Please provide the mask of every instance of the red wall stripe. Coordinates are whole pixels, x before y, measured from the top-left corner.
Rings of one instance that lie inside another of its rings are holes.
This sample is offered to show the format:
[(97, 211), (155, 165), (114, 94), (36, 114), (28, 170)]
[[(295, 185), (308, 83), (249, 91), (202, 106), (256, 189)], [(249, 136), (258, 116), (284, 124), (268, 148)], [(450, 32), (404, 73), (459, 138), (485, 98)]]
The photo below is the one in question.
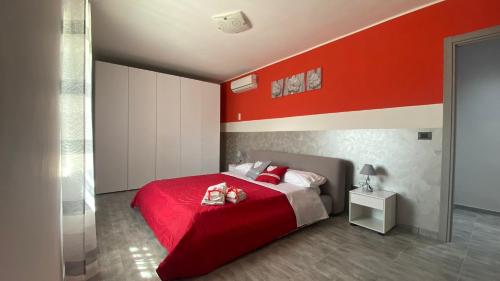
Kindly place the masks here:
[[(241, 112), (243, 121), (316, 114), (442, 103), (443, 97), (443, 46), (444, 38), (500, 24), (500, 0), (447, 0), (381, 24), (256, 71), (259, 81), (258, 89), (235, 95), (230, 90), (230, 82), (221, 84), (222, 103), (221, 108), (221, 122), (237, 122), (237, 114)], [(320, 90), (274, 99), (270, 95), (271, 81), (322, 66), (323, 70), (323, 86)]]

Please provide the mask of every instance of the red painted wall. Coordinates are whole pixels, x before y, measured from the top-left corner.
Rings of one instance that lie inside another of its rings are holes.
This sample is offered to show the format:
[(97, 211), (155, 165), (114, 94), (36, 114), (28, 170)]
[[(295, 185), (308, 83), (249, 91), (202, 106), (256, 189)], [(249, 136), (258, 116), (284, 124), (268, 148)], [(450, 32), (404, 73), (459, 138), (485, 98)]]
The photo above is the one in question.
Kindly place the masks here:
[[(376, 26), (256, 71), (259, 81), (258, 89), (235, 95), (231, 92), (229, 82), (221, 84), (222, 97), (221, 112), (222, 123), (237, 121), (238, 112), (242, 113), (242, 121), (305, 115), (383, 108), (442, 103), (443, 97), (443, 46), (444, 38), (500, 24), (500, 0), (448, 0)], [(318, 90), (275, 99), (271, 99), (271, 82), (275, 80), (322, 66), (323, 70), (323, 88)]]

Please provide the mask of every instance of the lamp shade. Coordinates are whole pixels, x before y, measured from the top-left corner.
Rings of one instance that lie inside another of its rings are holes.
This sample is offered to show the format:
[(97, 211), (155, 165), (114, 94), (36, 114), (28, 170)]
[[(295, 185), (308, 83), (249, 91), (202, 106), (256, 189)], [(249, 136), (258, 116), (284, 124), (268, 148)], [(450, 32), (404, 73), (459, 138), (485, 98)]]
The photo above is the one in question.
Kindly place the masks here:
[(376, 175), (375, 169), (374, 169), (373, 165), (369, 164), (365, 164), (362, 169), (361, 168), (360, 174), (365, 175)]

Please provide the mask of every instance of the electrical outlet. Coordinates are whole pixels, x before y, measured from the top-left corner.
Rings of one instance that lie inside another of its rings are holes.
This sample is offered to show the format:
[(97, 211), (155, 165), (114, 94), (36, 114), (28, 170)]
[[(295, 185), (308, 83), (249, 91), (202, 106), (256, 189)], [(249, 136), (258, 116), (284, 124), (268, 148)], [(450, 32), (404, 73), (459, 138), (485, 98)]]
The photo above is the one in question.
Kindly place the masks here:
[(238, 113), (237, 116), (238, 121), (241, 120), (241, 113)]
[(432, 140), (432, 132), (418, 132), (418, 140)]

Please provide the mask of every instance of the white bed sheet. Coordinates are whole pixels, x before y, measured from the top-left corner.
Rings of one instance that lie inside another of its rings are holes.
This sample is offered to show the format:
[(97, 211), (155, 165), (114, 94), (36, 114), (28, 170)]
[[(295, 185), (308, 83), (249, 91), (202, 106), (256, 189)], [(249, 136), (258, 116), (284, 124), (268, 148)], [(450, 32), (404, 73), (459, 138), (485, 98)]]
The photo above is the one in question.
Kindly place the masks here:
[(326, 219), (329, 217), (325, 208), (319, 196), (318, 189), (301, 187), (287, 183), (281, 183), (277, 185), (256, 181), (253, 180), (237, 172), (233, 171), (234, 172), (224, 172), (224, 174), (248, 181), (249, 182), (284, 193), (293, 209), (295, 214), (297, 225), (299, 227), (314, 223), (321, 220)]

